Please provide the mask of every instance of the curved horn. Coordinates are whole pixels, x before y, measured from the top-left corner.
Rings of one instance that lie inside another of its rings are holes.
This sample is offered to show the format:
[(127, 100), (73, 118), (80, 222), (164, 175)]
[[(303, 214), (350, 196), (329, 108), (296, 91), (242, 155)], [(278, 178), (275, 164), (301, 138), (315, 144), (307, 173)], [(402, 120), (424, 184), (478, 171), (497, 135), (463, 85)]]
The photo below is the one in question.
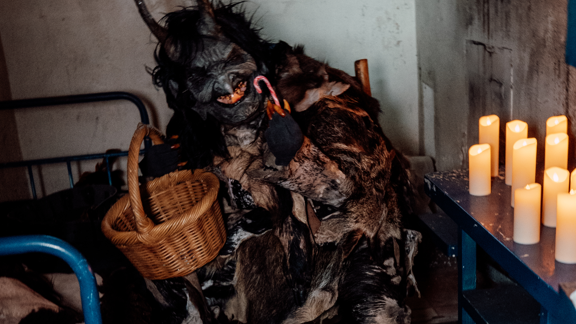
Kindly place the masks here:
[(148, 10), (143, 0), (135, 0), (137, 6), (140, 14), (142, 18), (156, 38), (157, 38), (159, 42), (164, 43), (167, 37), (167, 31), (165, 27), (160, 26), (156, 20), (152, 16)]
[(214, 14), (212, 5), (210, 1), (208, 0), (199, 0), (197, 1), (198, 7), (199, 9), (207, 13), (212, 17), (214, 17)]
[(201, 34), (205, 35), (216, 36), (220, 34), (220, 29), (216, 22), (212, 4), (211, 4), (210, 0), (197, 0), (197, 7), (201, 14), (201, 25), (199, 29)]

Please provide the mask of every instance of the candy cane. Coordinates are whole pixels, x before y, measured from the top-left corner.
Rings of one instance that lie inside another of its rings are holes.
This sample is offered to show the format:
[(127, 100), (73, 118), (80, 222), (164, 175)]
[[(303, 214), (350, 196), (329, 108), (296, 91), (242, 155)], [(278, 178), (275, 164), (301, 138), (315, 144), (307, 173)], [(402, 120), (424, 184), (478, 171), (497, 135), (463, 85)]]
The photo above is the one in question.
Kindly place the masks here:
[(270, 83), (268, 79), (264, 76), (257, 76), (254, 80), (253, 84), (256, 89), (258, 93), (262, 93), (262, 91), (258, 83), (260, 81), (264, 81), (268, 88), (274, 100), (274, 102), (277, 106), (282, 107), (280, 104), (275, 92)]

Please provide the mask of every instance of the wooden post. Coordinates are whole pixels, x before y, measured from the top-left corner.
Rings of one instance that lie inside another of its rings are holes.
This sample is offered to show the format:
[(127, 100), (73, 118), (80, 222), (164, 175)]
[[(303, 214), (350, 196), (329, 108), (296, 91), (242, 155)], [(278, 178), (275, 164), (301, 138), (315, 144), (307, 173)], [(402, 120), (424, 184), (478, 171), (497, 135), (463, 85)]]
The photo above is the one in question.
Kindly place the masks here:
[(364, 92), (370, 96), (371, 96), (371, 92), (369, 76), (367, 59), (361, 59), (354, 62), (355, 69), (355, 73), (356, 77), (360, 83)]

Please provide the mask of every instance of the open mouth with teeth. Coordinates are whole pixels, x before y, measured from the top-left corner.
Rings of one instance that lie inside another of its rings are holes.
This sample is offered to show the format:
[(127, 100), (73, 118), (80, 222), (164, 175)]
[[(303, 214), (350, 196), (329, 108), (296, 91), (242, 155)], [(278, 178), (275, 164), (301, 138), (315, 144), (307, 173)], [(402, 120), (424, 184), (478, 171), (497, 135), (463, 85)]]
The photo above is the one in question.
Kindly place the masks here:
[(241, 81), (237, 86), (232, 94), (230, 94), (218, 97), (217, 100), (220, 103), (226, 105), (234, 105), (240, 102), (245, 96), (247, 88), (247, 81)]

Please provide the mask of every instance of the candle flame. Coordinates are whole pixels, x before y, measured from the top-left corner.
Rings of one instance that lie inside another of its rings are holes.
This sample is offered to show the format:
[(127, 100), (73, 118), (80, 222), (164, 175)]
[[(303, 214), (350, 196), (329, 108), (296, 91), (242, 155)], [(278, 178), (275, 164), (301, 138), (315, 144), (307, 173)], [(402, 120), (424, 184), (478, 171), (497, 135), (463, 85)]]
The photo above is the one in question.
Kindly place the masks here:
[(554, 143), (554, 144), (558, 144), (560, 140), (559, 141), (559, 137), (556, 137)]
[(478, 153), (479, 155), (482, 151), (481, 148), (478, 148)]
[(576, 190), (572, 189), (570, 191), (571, 196), (572, 195), (576, 194)]
[(559, 123), (558, 119), (555, 119), (555, 125), (558, 125)]
[(553, 179), (556, 183), (557, 182), (559, 181), (559, 178), (557, 174), (555, 173), (554, 172)]
[(526, 146), (527, 144), (527, 142), (525, 141), (523, 141), (523, 146)]
[(520, 130), (519, 125), (516, 125), (515, 130), (515, 132), (519, 132)]
[(526, 188), (528, 190), (532, 189), (531, 188), (530, 185), (526, 185), (525, 189)]
[(491, 121), (490, 118), (487, 118), (487, 122), (486, 122), (489, 127), (491, 125)]

